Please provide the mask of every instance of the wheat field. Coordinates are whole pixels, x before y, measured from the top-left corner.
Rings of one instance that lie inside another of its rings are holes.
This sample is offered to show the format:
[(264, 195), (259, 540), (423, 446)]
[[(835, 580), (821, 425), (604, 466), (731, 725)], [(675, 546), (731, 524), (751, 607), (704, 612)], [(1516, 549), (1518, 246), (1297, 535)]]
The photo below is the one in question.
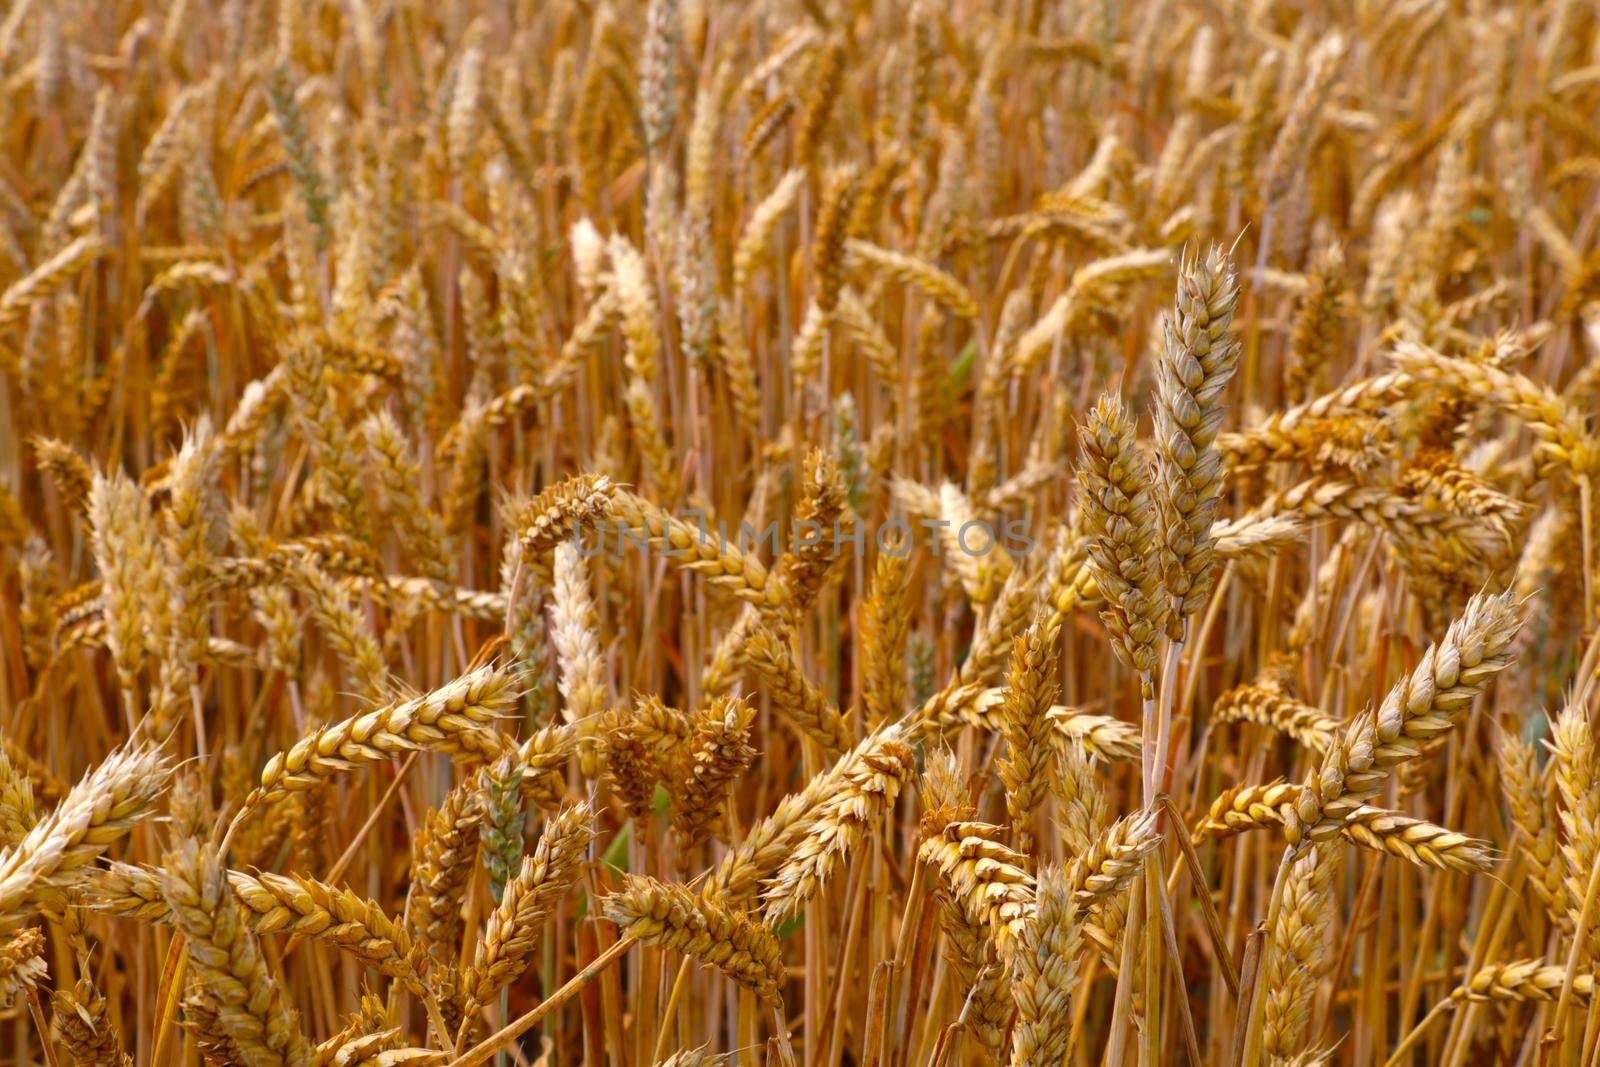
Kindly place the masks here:
[(1578, 0), (791, 0), (9, 0), (0, 16), (0, 1066), (239, 1067), (831, 1067), (1600, 1064), (1600, 581), (1595, 512), (1600, 440), (1600, 9)]

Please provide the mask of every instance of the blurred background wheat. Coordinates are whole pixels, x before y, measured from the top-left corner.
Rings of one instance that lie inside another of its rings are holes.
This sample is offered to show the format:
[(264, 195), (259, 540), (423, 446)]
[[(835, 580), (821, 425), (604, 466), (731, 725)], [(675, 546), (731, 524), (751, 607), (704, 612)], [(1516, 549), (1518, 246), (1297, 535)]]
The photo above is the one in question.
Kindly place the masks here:
[(719, 3), (703, 0), (9, 0), (0, 37), (0, 1065), (738, 1065), (1589, 1064), (1600, 1062), (1600, 753), (1595, 742), (1600, 343), (1600, 10), (1572, 0), (1151, 0)]

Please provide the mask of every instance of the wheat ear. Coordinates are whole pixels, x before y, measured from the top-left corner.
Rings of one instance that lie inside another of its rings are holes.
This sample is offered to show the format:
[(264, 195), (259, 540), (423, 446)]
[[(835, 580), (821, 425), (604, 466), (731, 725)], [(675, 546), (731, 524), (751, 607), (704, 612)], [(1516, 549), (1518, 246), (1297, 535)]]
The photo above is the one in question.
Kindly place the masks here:
[(48, 968), (43, 957), (45, 942), (42, 930), (37, 927), (26, 927), (7, 936), (0, 937), (0, 1006), (10, 1008), (34, 994), (36, 987), (47, 976)]
[(1439, 643), (1429, 647), (1412, 673), (1398, 681), (1377, 708), (1352, 721), (1286, 812), (1285, 835), (1292, 847), (1307, 839), (1320, 840), (1336, 834), (1351, 812), (1377, 794), (1391, 769), (1419, 754), (1424, 743), (1452, 728), (1495, 674), (1510, 664), (1510, 648), (1519, 626), (1518, 611), (1509, 594), (1475, 596)]
[(369, 712), (317, 729), (289, 749), (270, 758), (261, 772), (260, 784), (246, 800), (246, 810), (269, 803), (289, 793), (310, 788), (338, 774), (363, 764), (381, 761), (401, 752), (421, 749), (475, 753), (488, 757), (500, 754), (487, 725), (514, 708), (517, 697), (515, 678), (505, 671), (482, 666), (425, 695), (394, 702)]
[(805, 677), (785, 639), (772, 629), (763, 627), (750, 634), (743, 648), (743, 659), (760, 677), (770, 691), (774, 706), (804, 734), (817, 742), (828, 756), (836, 757), (850, 746), (849, 728), (841, 713), (816, 686)]
[(1024, 922), (1008, 964), (1017, 1018), (1010, 1045), (1010, 1067), (1056, 1067), (1065, 1059), (1071, 1036), (1072, 997), (1078, 978), (1081, 937), (1080, 921), (1067, 872), (1058, 866), (1048, 866), (1038, 873), (1035, 908)]
[(737, 292), (746, 290), (761, 260), (765, 249), (782, 218), (794, 203), (803, 185), (805, 174), (802, 169), (796, 168), (786, 173), (752, 211), (738, 239), (733, 256), (734, 282)]
[(149, 745), (132, 745), (114, 751), (69, 792), (56, 809), (38, 821), (18, 843), (0, 853), (0, 928), (12, 927), (43, 905), (61, 905), (67, 891), (81, 883), (87, 868), (107, 847), (130, 832), (134, 825), (149, 815), (154, 801), (165, 786), (168, 768), (165, 756)]
[(628, 492), (619, 490), (611, 498), (607, 514), (615, 522), (641, 533), (653, 547), (685, 569), (704, 575), (713, 587), (765, 610), (772, 611), (783, 605), (788, 599), (782, 581), (771, 573), (753, 556), (739, 550), (727, 541), (669, 514), (658, 506)]
[(60, 990), (53, 995), (52, 1006), (58, 1036), (76, 1062), (85, 1067), (132, 1067), (133, 1063), (109, 1014), (106, 998), (89, 978), (81, 978), (71, 991)]
[(1162, 591), (1155, 557), (1157, 545), (1157, 515), (1135, 443), (1134, 427), (1117, 396), (1103, 395), (1087, 418), (1080, 435), (1082, 443), (1081, 487), (1084, 494), (1083, 512), (1089, 535), (1089, 570), (1107, 606), (1102, 613), (1118, 658), (1138, 675), (1144, 700), (1153, 700), (1157, 649), (1169, 608)]
[(740, 846), (728, 853), (706, 881), (704, 892), (710, 898), (741, 902), (754, 895), (772, 874), (793, 861), (798, 848), (810, 835), (825, 806), (832, 802), (836, 809), (841, 798), (864, 796), (869, 789), (881, 796), (886, 783), (879, 781), (880, 774), (901, 768), (908, 752), (903, 729), (892, 725), (879, 729), (837, 760), (830, 769), (813, 777), (802, 789), (781, 799), (772, 814), (750, 826)]
[(40, 469), (55, 486), (63, 502), (74, 511), (82, 513), (87, 510), (94, 477), (94, 473), (85, 460), (69, 445), (55, 438), (40, 436), (31, 441), (36, 461)]
[(604, 514), (616, 486), (604, 475), (582, 474), (550, 486), (538, 494), (524, 509), (518, 523), (518, 535), (523, 551), (533, 559), (553, 548), (561, 541), (573, 536)]
[(310, 1067), (312, 1049), (301, 1031), (299, 1018), (268, 969), (260, 949), (247, 930), (240, 909), (229, 890), (225, 872), (215, 852), (192, 841), (181, 842), (162, 873), (162, 886), (177, 925), (186, 935), (190, 961), (196, 977), (218, 1003), (218, 1025), (250, 1063)]
[(125, 701), (131, 705), (142, 669), (168, 631), (165, 586), (166, 573), (159, 535), (142, 492), (118, 470), (107, 476), (95, 474), (90, 490), (88, 505), (93, 553), (102, 579), (102, 599), (107, 622), (106, 641), (114, 658)]
[(909, 629), (906, 609), (908, 561), (906, 555), (880, 551), (875, 563), (870, 594), (861, 611), (863, 674), (863, 694), (869, 726), (897, 719), (905, 713), (907, 698), (905, 655)]
[(1170, 638), (1181, 641), (1186, 619), (1204, 603), (1215, 578), (1215, 541), (1211, 528), (1221, 493), (1222, 462), (1214, 443), (1224, 411), (1220, 397), (1237, 368), (1241, 344), (1228, 333), (1240, 293), (1230, 259), (1216, 246), (1205, 258), (1194, 257), (1180, 267), (1175, 310), (1164, 322), (1162, 342), (1156, 363), (1156, 495), (1161, 521), (1160, 543), (1166, 588), (1173, 602), (1166, 626)]
[[(1565, 967), (1547, 964), (1537, 958), (1486, 965), (1472, 974), (1450, 994), (1450, 1000), (1458, 1002), (1506, 1001), (1511, 1002), (1556, 1002), (1568, 977)], [(1586, 1004), (1593, 998), (1595, 975), (1586, 973), (1574, 976), (1572, 991), (1579, 1003)]]
[(345, 890), (303, 876), (229, 871), (226, 877), (235, 899), (246, 914), (243, 918), (249, 928), (259, 934), (286, 933), (306, 936), (335, 946), (367, 962), (381, 974), (401, 979), (413, 993), (421, 994), (425, 956), (414, 948), (404, 927), (387, 916), (378, 904)]
[[(602, 713), (606, 699), (605, 666), (601, 653), (598, 632), (598, 612), (591, 593), (589, 565), (576, 547), (568, 541), (556, 545), (554, 556), (554, 578), (550, 614), (550, 635), (560, 671), (559, 687), (563, 700), (562, 715), (568, 723), (576, 723)], [(582, 749), (585, 775), (592, 778), (599, 770), (589, 745)]]
[(578, 875), (583, 855), (594, 835), (591, 825), (592, 813), (586, 804), (577, 804), (549, 821), (532, 855), (524, 858), (518, 874), (508, 882), (498, 907), (490, 917), (472, 963), (462, 983), (474, 1005), (487, 1004), (502, 989), (518, 979), (530, 964), (545, 924), (561, 897), (569, 890)]
[(1413, 342), (1401, 342), (1391, 356), (1400, 371), (1425, 381), (1440, 381), (1501, 408), (1524, 422), (1539, 439), (1538, 453), (1545, 461), (1566, 468), (1575, 477), (1593, 477), (1600, 472), (1600, 444), (1587, 428), (1582, 414), (1566, 399), (1522, 375), (1480, 362), (1452, 358)]
[(5, 750), (0, 747), (0, 850), (14, 847), (37, 822), (38, 815), (32, 782), (16, 765)]
[(1498, 764), (1502, 789), (1513, 824), (1523, 835), (1522, 845), (1531, 866), (1530, 884), (1552, 916), (1566, 915), (1565, 857), (1557, 841), (1558, 818), (1553, 800), (1546, 787), (1549, 771), (1541, 771), (1533, 745), (1517, 735), (1507, 732), (1501, 736), (1497, 748)]
[(794, 544), (780, 562), (776, 575), (788, 593), (790, 607), (798, 616), (812, 603), (838, 556), (835, 535), (848, 503), (845, 487), (835, 458), (829, 453), (814, 449), (807, 453), (802, 472), (803, 492), (792, 522), (797, 533)]
[(949, 273), (918, 257), (885, 249), (866, 241), (850, 239), (844, 244), (851, 263), (871, 267), (900, 283), (914, 286), (945, 312), (957, 318), (972, 321), (978, 319), (978, 309), (976, 301), (967, 287)]
[(1230, 690), (1218, 698), (1212, 709), (1212, 721), (1222, 723), (1251, 722), (1282, 733), (1314, 752), (1326, 752), (1344, 724), (1313, 707), (1304, 704), (1281, 692), (1259, 685), (1247, 684)]
[(744, 914), (685, 887), (625, 874), (624, 889), (605, 898), (605, 916), (618, 924), (625, 936), (685, 954), (719, 970), (772, 1006), (781, 1006), (785, 975), (780, 944), (769, 930)]
[(695, 713), (691, 733), (677, 746), (675, 757), (668, 766), (669, 791), (674, 801), (668, 814), (679, 849), (687, 855), (710, 836), (722, 821), (724, 809), (735, 785), (757, 755), (757, 750), (749, 743), (756, 710), (740, 697), (720, 697)]
[(1058, 632), (1050, 628), (1050, 615), (1042, 610), (1025, 635), (1017, 638), (1008, 671), (1005, 701), (1001, 709), (1001, 726), (1008, 750), (997, 768), (1006, 793), (1007, 811), (1023, 851), (1032, 851), (1031, 815), (1046, 793), (1054, 761), (1054, 724), (1047, 715), (1060, 689), (1055, 680)]
[[(1488, 843), (1423, 820), (1377, 807), (1363, 806), (1353, 809), (1339, 833), (1348, 842), (1434, 869), (1481, 873), (1492, 869), (1494, 859)], [(1191, 840), (1197, 844), (1259, 829), (1282, 827), (1285, 810), (1295, 805), (1301, 786), (1280, 781), (1261, 785), (1235, 786), (1223, 791), (1191, 830)]]
[[(1568, 911), (1563, 926), (1571, 929), (1580, 919), (1591, 873), (1600, 855), (1600, 789), (1596, 789), (1596, 779), (1600, 772), (1600, 758), (1584, 706), (1575, 703), (1563, 709), (1552, 726), (1553, 773), (1562, 802), (1560, 817), (1565, 842), (1561, 848), (1565, 863), (1565, 892), (1562, 897)], [(1600, 935), (1592, 922), (1588, 929), (1578, 933), (1588, 941), (1591, 952)]]
[[(837, 776), (809, 814), (807, 828), (776, 870), (762, 894), (766, 914), (779, 919), (793, 915), (836, 872), (845, 859), (891, 810), (901, 786), (914, 770), (914, 754), (910, 748), (896, 739), (891, 727), (877, 734), (877, 744), (865, 753), (858, 747), (859, 762), (847, 755), (835, 769)], [(756, 835), (751, 831), (746, 844)]]
[(1006, 828), (973, 821), (960, 821), (948, 823), (939, 834), (924, 841), (919, 850), (919, 859), (936, 867), (956, 901), (983, 923), (1003, 959), (1009, 955), (1033, 906), (1035, 891), (1034, 879), (1027, 869), (1028, 859), (1005, 845)]
[(1304, 852), (1290, 869), (1271, 935), (1275, 951), (1270, 955), (1264, 988), (1263, 1050), (1272, 1056), (1290, 1056), (1303, 1051), (1310, 1019), (1311, 1003), (1326, 960), (1326, 941), (1330, 918), (1333, 851), (1325, 844)]

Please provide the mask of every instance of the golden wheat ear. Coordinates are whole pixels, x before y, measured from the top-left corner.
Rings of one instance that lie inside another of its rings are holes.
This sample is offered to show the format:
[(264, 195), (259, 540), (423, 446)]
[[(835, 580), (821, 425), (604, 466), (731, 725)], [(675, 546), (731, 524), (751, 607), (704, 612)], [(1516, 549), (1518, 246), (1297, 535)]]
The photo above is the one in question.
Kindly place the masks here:
[(1263, 1048), (1272, 1056), (1286, 1057), (1305, 1052), (1313, 998), (1330, 954), (1328, 944), (1331, 902), (1330, 892), (1335, 861), (1333, 848), (1324, 844), (1305, 851), (1290, 869), (1272, 933), (1274, 948), (1266, 974)]
[(112, 1067), (128, 1067), (134, 1062), (126, 1051), (120, 1034), (110, 1017), (106, 998), (91, 981), (85, 978), (79, 980), (71, 990), (59, 990), (52, 996), (52, 1006), (58, 1038), (77, 1062)]
[[(1564, 967), (1544, 964), (1542, 960), (1532, 959), (1487, 965), (1473, 973), (1451, 993), (1450, 999), (1455, 1002), (1476, 1002), (1499, 1001), (1519, 1002), (1538, 1001), (1554, 1002), (1567, 984), (1567, 972)], [(1594, 975), (1581, 973), (1573, 978), (1571, 990), (1580, 1003), (1586, 1004), (1592, 999), (1594, 991)]]
[(1059, 632), (1051, 627), (1051, 615), (1041, 610), (1025, 634), (1017, 638), (1007, 672), (1005, 698), (1001, 710), (1001, 728), (1008, 750), (998, 769), (1006, 794), (1006, 806), (1021, 849), (1032, 852), (1032, 814), (1046, 796), (1055, 761), (1054, 724), (1048, 714), (1060, 690), (1055, 679)]
[(743, 654), (745, 661), (768, 691), (776, 708), (794, 723), (796, 728), (822, 746), (825, 755), (836, 756), (849, 748), (850, 732), (842, 713), (801, 671), (787, 640), (769, 628), (761, 628), (752, 633), (744, 644)]
[(1205, 603), (1215, 578), (1215, 539), (1211, 529), (1221, 494), (1222, 461), (1214, 445), (1224, 412), (1222, 396), (1237, 369), (1242, 344), (1230, 332), (1240, 292), (1231, 260), (1218, 247), (1203, 257), (1195, 255), (1181, 265), (1174, 311), (1165, 321), (1156, 363), (1155, 430), (1156, 473), (1155, 492), (1161, 519), (1160, 545), (1164, 582), (1172, 604), (1166, 623), (1169, 638), (1182, 641), (1187, 618)]
[(668, 789), (674, 801), (668, 815), (679, 848), (686, 856), (713, 835), (726, 836), (722, 828), (724, 809), (734, 789), (759, 753), (751, 743), (755, 709), (741, 697), (720, 697), (696, 711), (691, 720), (692, 730), (678, 748), (675, 760), (667, 767)]
[(1500, 784), (1513, 824), (1522, 836), (1521, 845), (1534, 873), (1529, 882), (1555, 921), (1562, 921), (1566, 913), (1565, 859), (1559, 844), (1559, 818), (1556, 804), (1547, 787), (1551, 774), (1551, 767), (1541, 768), (1534, 745), (1509, 731), (1503, 731), (1498, 738), (1497, 751)]
[(161, 884), (176, 925), (186, 936), (195, 977), (214, 1000), (217, 1025), (241, 1054), (268, 1062), (309, 1063), (311, 1053), (296, 1012), (269, 968), (228, 886), (226, 873), (215, 851), (189, 840), (180, 844), (160, 874)]
[(782, 950), (769, 929), (748, 916), (679, 885), (626, 875), (623, 889), (604, 898), (605, 915), (619, 926), (626, 937), (688, 954), (707, 966), (715, 967), (771, 1005), (781, 1005), (786, 976), (782, 963)]
[(1418, 666), (1394, 685), (1380, 705), (1350, 723), (1338, 743), (1327, 753), (1318, 772), (1308, 778), (1294, 804), (1286, 810), (1285, 834), (1291, 846), (1307, 839), (1322, 840), (1338, 832), (1352, 811), (1377, 794), (1390, 770), (1421, 755), (1423, 744), (1455, 726), (1469, 704), (1499, 672), (1512, 663), (1513, 641), (1520, 626), (1519, 607), (1508, 594), (1474, 596), (1438, 644), (1429, 647)]
[(1088, 567), (1097, 588), (1107, 603), (1101, 617), (1106, 622), (1117, 657), (1138, 676), (1145, 701), (1153, 698), (1158, 649), (1170, 607), (1161, 587), (1157, 560), (1158, 516), (1136, 444), (1134, 425), (1118, 396), (1102, 395), (1081, 430), (1082, 456), (1079, 473), (1084, 523), (1089, 534)]
[(491, 726), (515, 706), (517, 687), (515, 678), (506, 670), (482, 666), (429, 693), (390, 703), (366, 713), (315, 730), (290, 748), (271, 757), (261, 771), (259, 784), (246, 800), (246, 810), (274, 802), (291, 793), (306, 790), (355, 767), (384, 760), (399, 752), (426, 750), (496, 756), (503, 744)]
[(1034, 910), (1024, 923), (1008, 965), (1017, 1012), (1009, 1053), (1009, 1067), (1043, 1067), (1059, 1063), (1065, 1056), (1071, 1040), (1072, 997), (1077, 983), (1081, 945), (1081, 920), (1073, 901), (1070, 879), (1060, 866), (1049, 866), (1039, 872)]
[(708, 1044), (698, 1048), (681, 1050), (658, 1062), (657, 1067), (717, 1067), (725, 1058), (721, 1055), (710, 1052)]
[(52, 812), (38, 820), (17, 843), (0, 854), (0, 925), (16, 925), (46, 906), (60, 908), (68, 893), (83, 883), (96, 859), (153, 812), (155, 799), (166, 787), (169, 765), (165, 755), (149, 744), (131, 744), (112, 752), (71, 789)]

